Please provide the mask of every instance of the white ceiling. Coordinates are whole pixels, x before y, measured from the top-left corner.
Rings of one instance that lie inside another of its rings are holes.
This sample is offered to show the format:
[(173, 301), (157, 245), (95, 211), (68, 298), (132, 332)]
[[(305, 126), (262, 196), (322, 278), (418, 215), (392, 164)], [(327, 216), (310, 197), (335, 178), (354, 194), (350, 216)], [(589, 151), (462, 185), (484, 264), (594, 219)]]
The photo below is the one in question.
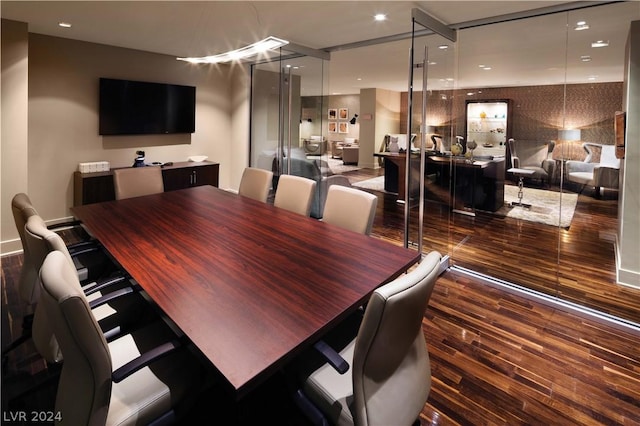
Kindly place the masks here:
[[(4, 1), (0, 2), (2, 18), (28, 23), (31, 32), (178, 56), (201, 56), (219, 53), (252, 43), (271, 34), (311, 48), (322, 49), (409, 33), (412, 29), (411, 8), (418, 8), (450, 26), (470, 21), (573, 3), (553, 1), (429, 1), (419, 2), (397, 1), (205, 1), (201, 2), (181, 1), (68, 1)], [(624, 46), (630, 21), (640, 19), (640, 1), (630, 1), (491, 25), (459, 30), (456, 45), (437, 35), (425, 36), (415, 44), (421, 50), (428, 45), (429, 60), (436, 63), (427, 67), (431, 87), (480, 87), (547, 84), (594, 81), (622, 81)], [(329, 72), (330, 93), (359, 93), (360, 88), (376, 87), (400, 91), (407, 91), (409, 39), (382, 44), (332, 51)], [(589, 42), (598, 39), (610, 40), (609, 48), (592, 49)], [(585, 31), (572, 31), (578, 20), (586, 20), (591, 28)], [(387, 13), (388, 20), (380, 23), (372, 21), (375, 13)], [(299, 73), (312, 72), (311, 59)], [(580, 62), (580, 55), (591, 55), (591, 62)], [(71, 22), (72, 28), (60, 28), (58, 22)], [(441, 44), (450, 44), (450, 49), (443, 51), (436, 47)], [(492, 67), (488, 72), (479, 68), (480, 63)]]

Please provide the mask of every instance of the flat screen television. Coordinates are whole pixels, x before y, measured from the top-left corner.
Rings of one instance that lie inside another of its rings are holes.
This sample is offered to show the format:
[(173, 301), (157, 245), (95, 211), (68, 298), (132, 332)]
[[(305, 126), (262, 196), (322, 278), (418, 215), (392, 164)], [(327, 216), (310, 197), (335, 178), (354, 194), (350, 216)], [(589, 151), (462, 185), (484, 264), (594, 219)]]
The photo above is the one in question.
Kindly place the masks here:
[(99, 101), (99, 135), (130, 135), (155, 134), (193, 133), (195, 129), (195, 87), (179, 85), (123, 80), (104, 78), (100, 78)]

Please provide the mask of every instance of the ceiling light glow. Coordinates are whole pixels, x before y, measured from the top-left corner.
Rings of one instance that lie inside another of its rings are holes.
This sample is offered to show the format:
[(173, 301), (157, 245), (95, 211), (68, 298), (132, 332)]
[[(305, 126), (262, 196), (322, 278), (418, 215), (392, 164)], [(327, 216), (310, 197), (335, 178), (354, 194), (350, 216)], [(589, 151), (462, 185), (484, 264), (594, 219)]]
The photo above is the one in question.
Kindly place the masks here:
[(192, 63), (211, 63), (209, 64), (231, 62), (250, 57), (255, 56), (261, 53), (281, 47), (289, 43), (288, 41), (271, 36), (270, 36), (260, 41), (239, 49), (216, 55), (201, 57), (179, 57), (178, 60), (186, 61)]
[(583, 62), (587, 62), (591, 61), (591, 57), (588, 55), (582, 55), (580, 58), (581, 61)]
[(609, 41), (607, 40), (598, 40), (591, 43), (591, 47), (593, 48), (608, 47), (609, 45)]
[(380, 13), (375, 15), (374, 16), (374, 20), (377, 21), (385, 21), (387, 19), (387, 15), (385, 14)]
[(65, 28), (71, 28), (72, 26), (72, 24), (68, 22), (59, 22), (58, 26)]
[(437, 47), (440, 49), (443, 50), (449, 49), (447, 48), (450, 46), (446, 45), (441, 45)]

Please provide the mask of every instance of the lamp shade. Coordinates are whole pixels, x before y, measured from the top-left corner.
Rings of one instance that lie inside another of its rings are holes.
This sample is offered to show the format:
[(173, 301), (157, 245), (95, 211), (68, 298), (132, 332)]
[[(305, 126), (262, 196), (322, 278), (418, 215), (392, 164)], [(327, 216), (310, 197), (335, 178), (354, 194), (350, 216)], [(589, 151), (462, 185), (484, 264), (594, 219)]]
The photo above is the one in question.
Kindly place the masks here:
[(580, 129), (562, 129), (558, 130), (558, 139), (561, 140), (580, 140), (581, 137), (581, 133)]

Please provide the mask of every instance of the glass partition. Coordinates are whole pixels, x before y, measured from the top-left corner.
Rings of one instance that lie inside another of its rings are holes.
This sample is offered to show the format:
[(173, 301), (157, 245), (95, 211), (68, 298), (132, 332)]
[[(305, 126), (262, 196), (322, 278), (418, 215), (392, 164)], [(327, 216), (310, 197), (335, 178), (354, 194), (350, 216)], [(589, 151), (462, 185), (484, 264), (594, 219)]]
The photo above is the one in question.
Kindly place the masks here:
[[(637, 308), (640, 304), (640, 292), (616, 284), (615, 242), (618, 224), (617, 215), (620, 159), (615, 158), (615, 112), (622, 109), (623, 90), (624, 46), (630, 22), (639, 18), (640, 10), (631, 2), (623, 2), (457, 30), (454, 49), (438, 49), (447, 44), (438, 34), (414, 38), (414, 54), (428, 60), (426, 102), (422, 107), (421, 73), (413, 73), (413, 97), (408, 101), (408, 129), (417, 134), (416, 147), (426, 138), (429, 153), (424, 170), (425, 190), (423, 243), (426, 250), (436, 249), (449, 255), (453, 268), (638, 323)], [(410, 211), (409, 242), (415, 242), (418, 231), (418, 205), (413, 198)], [(605, 163), (597, 184), (585, 163)], [(517, 76), (517, 83), (505, 84), (500, 75)], [(452, 64), (443, 75), (436, 76), (443, 62)], [(435, 149), (429, 139), (432, 134), (442, 135)], [(419, 174), (408, 176), (410, 188), (417, 185)]]
[(323, 104), (327, 88), (328, 71), (327, 60), (299, 54), (283, 49), (277, 58), (252, 66), (251, 138), (250, 161), (251, 166), (274, 171), (274, 192), (277, 187), (278, 177), (283, 174), (292, 174), (318, 180), (317, 191), (311, 214), (317, 217), (321, 214), (320, 195), (322, 188), (320, 183), (329, 170), (327, 163), (328, 149), (325, 109)]

